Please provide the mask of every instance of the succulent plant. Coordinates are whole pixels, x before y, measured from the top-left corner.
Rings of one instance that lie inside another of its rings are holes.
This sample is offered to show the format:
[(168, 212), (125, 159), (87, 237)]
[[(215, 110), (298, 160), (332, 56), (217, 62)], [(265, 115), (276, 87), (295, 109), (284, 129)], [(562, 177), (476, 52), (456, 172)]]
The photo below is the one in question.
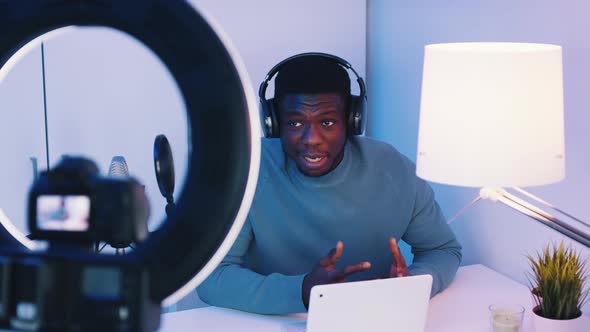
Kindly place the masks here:
[(572, 319), (582, 315), (581, 308), (588, 299), (588, 290), (584, 288), (588, 277), (586, 269), (586, 261), (580, 259), (580, 255), (570, 246), (566, 247), (562, 241), (559, 245), (547, 245), (542, 252), (537, 252), (535, 257), (527, 255), (532, 271), (528, 277), (533, 297), (536, 303), (535, 313), (546, 318), (560, 320)]

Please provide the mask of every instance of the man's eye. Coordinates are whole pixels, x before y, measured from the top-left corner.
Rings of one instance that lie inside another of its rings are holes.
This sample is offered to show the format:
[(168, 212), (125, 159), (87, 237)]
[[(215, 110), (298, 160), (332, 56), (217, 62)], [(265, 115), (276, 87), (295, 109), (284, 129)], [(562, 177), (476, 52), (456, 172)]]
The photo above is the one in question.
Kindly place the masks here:
[(292, 121), (287, 123), (289, 124), (288, 125), (291, 127), (297, 127), (301, 126), (301, 123), (300, 122)]
[(326, 127), (330, 127), (330, 126), (334, 125), (334, 122), (332, 121), (323, 121), (322, 124), (322, 126)]

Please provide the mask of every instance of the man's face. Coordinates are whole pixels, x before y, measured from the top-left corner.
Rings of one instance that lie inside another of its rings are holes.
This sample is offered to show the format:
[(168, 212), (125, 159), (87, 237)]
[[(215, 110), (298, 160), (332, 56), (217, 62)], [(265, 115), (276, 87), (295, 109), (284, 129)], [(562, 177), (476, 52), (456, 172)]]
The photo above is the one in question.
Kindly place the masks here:
[(346, 140), (345, 99), (338, 93), (324, 93), (322, 94), (288, 94), (283, 97), (279, 105), (280, 133), (283, 149), (288, 156), (293, 159), (302, 173), (308, 176), (320, 176), (328, 173), (338, 166), (343, 157), (344, 146)]

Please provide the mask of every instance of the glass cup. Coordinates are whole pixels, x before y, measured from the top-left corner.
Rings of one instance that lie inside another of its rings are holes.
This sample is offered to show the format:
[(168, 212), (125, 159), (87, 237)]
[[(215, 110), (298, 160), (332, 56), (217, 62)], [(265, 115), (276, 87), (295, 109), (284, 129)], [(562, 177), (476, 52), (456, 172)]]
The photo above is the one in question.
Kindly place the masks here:
[(490, 332), (520, 332), (522, 329), (522, 325), (525, 308), (521, 305), (515, 304), (493, 304), (489, 306), (490, 328)]

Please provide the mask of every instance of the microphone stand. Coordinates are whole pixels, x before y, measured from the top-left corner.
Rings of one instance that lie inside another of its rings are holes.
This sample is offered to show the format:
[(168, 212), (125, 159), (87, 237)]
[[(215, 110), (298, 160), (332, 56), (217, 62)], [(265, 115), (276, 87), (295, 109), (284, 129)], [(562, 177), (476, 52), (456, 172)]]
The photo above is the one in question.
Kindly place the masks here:
[(175, 206), (174, 199), (172, 194), (170, 194), (166, 196), (167, 206), (166, 204), (165, 210), (167, 217), (170, 217), (173, 212), (175, 208)]

